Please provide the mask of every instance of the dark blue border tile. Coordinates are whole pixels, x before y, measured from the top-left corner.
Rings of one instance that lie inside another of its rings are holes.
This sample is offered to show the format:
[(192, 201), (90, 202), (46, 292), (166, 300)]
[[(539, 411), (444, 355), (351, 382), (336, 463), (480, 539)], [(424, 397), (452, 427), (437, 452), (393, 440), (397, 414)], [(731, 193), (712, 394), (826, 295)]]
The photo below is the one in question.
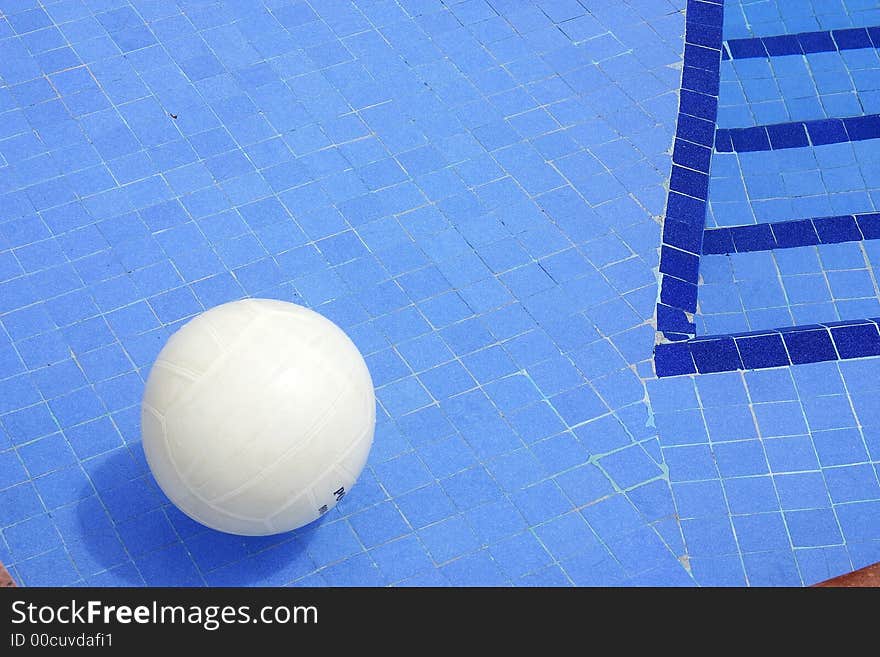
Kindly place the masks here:
[(676, 136), (689, 141), (709, 147), (714, 143), (714, 134), (715, 126), (714, 121), (709, 121), (688, 115), (679, 114)]
[(832, 326), (830, 330), (840, 358), (845, 359), (880, 355), (880, 332), (877, 325), (871, 321), (861, 324), (842, 326)]
[(727, 129), (717, 129), (716, 131), (715, 148), (717, 152), (734, 152), (734, 147), (732, 141), (731, 131)]
[(770, 225), (776, 240), (777, 247), (782, 248), (792, 248), (819, 244), (819, 238), (817, 234), (812, 220), (800, 220), (771, 223)]
[(761, 38), (768, 55), (773, 56), (782, 56), (800, 54), (804, 53), (796, 34), (790, 35), (781, 35)]
[(704, 255), (715, 254), (727, 254), (736, 252), (731, 229), (724, 228), (714, 229), (704, 230), (703, 237), (702, 252)]
[(702, 252), (701, 239), (704, 235), (702, 227), (695, 224), (687, 224), (673, 219), (667, 218), (663, 227), (663, 243), (694, 254), (698, 255)]
[(667, 205), (666, 216), (688, 224), (697, 225), (702, 229), (705, 221), (706, 205), (705, 201), (693, 198), (671, 191), (668, 196), (667, 201)]
[(671, 190), (705, 201), (708, 195), (709, 177), (707, 174), (677, 165), (673, 165), (669, 184)]
[(857, 221), (860, 231), (865, 239), (869, 240), (874, 239), (880, 239), (880, 213), (870, 213), (866, 214), (861, 214), (856, 216)]
[[(660, 300), (662, 305), (663, 304), (692, 313), (696, 312), (698, 292), (698, 285), (684, 281), (670, 276), (666, 276), (662, 287)], [(675, 330), (674, 327), (663, 326), (669, 330)]]
[(751, 225), (741, 226), (731, 230), (734, 245), (738, 253), (768, 250), (772, 249), (776, 247), (776, 242), (770, 224), (766, 223)]
[(680, 95), (680, 113), (714, 122), (717, 117), (717, 109), (718, 105), (717, 98), (703, 93), (684, 89)]
[(686, 43), (685, 46), (684, 59), (689, 66), (710, 71), (718, 74), (720, 67), (718, 49), (709, 48), (698, 44)]
[(694, 324), (688, 318), (684, 310), (667, 305), (660, 302), (657, 306), (657, 327), (662, 331), (667, 331), (687, 333), (692, 335), (695, 329)]
[(730, 53), (733, 59), (767, 57), (768, 53), (761, 38), (744, 38), (740, 39), (731, 39), (726, 42)]
[(854, 216), (850, 215), (817, 218), (813, 220), (815, 228), (821, 243), (826, 244), (838, 243), (862, 240), (862, 235), (859, 229)]
[(873, 45), (867, 29), (863, 27), (861, 28), (856, 28), (832, 30), (832, 36), (839, 50), (843, 50), (867, 48), (871, 48)]
[(660, 269), (661, 273), (669, 274), (686, 281), (696, 284), (698, 283), (698, 278), (699, 256), (689, 253), (665, 245), (661, 247), (661, 254)]
[(730, 131), (734, 150), (740, 152), (767, 151), (771, 149), (769, 140), (765, 126), (757, 126), (755, 127), (731, 129)]
[(687, 44), (694, 44), (699, 45), (717, 50), (721, 50), (722, 46), (722, 30), (720, 25), (708, 25), (693, 21), (688, 20), (686, 23), (685, 38)]
[(829, 331), (824, 327), (793, 327), (783, 331), (782, 335), (792, 364), (804, 364), (838, 359)]
[(680, 343), (672, 343), (660, 344), (655, 347), (654, 356), (655, 371), (658, 377), (683, 375), (696, 373), (696, 368), (694, 364), (688, 344), (679, 342)]
[(672, 159), (674, 163), (690, 168), (708, 175), (710, 165), (711, 153), (710, 149), (696, 144), (679, 139), (675, 139)]
[(714, 96), (718, 96), (720, 81), (717, 72), (687, 65), (683, 67), (682, 84), (681, 89), (690, 90)]
[(808, 53), (828, 52), (836, 50), (836, 45), (829, 32), (825, 31), (818, 31), (814, 32), (800, 33), (797, 36), (804, 53)]
[(880, 138), (880, 114), (873, 114), (861, 116), (851, 117), (843, 119), (846, 132), (851, 141), (858, 141), (870, 139)]
[(723, 18), (723, 9), (721, 4), (699, 1), (701, 0), (688, 0), (685, 14), (688, 22), (697, 23), (710, 26), (717, 26), (720, 32)]
[(823, 145), (843, 142), (848, 141), (848, 136), (841, 119), (822, 119), (824, 120), (808, 121), (805, 123), (812, 145)]
[(790, 148), (805, 147), (809, 145), (809, 142), (804, 124), (799, 122), (769, 125), (768, 124), (767, 129), (771, 145), (774, 150)]
[(734, 340), (732, 336), (713, 336), (706, 338), (697, 338), (689, 342), (692, 356), (699, 373), (707, 373), (731, 371), (742, 369), (742, 362)]
[(747, 369), (758, 369), (789, 365), (789, 358), (782, 337), (778, 332), (764, 335), (749, 335), (735, 336), (735, 341), (741, 356), (743, 367)]

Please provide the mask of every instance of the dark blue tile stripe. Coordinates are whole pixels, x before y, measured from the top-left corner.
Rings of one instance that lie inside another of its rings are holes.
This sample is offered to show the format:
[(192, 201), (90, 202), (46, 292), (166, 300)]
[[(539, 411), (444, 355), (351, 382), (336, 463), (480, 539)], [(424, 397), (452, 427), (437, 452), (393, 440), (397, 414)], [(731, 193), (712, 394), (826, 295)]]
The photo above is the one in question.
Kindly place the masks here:
[(793, 248), (814, 245), (880, 239), (880, 213), (863, 213), (865, 214), (844, 215), (730, 227), (706, 229), (703, 234), (702, 255), (710, 255), (751, 252), (782, 248)]
[(717, 129), (715, 135), (715, 151), (720, 152), (747, 152), (764, 151), (813, 146), (880, 138), (880, 113), (842, 118), (837, 118), (809, 121), (801, 121), (741, 128)]
[(876, 356), (880, 356), (880, 317), (862, 320), (847, 321), (726, 335), (707, 336), (680, 342), (658, 344), (655, 348), (655, 368), (657, 376), (662, 377), (690, 374), (756, 369)]
[(695, 327), (690, 315), (696, 310), (698, 271), (707, 205), (710, 160), (715, 139), (715, 123), (717, 115), (722, 41), (723, 0), (688, 0), (686, 8), (685, 45), (679, 108), (661, 250), (661, 291), (656, 316), (658, 329), (667, 340), (687, 340), (695, 335)]
[(725, 58), (740, 59), (793, 55), (849, 50), (867, 48), (880, 48), (880, 26), (873, 26), (825, 31), (808, 32), (795, 34), (737, 39), (732, 39), (725, 42)]
[(692, 315), (696, 311), (700, 254), (707, 253), (730, 253), (867, 239), (880, 239), (880, 212), (704, 230), (712, 149), (723, 152), (772, 150), (880, 138), (880, 115), (769, 125), (750, 128), (716, 130), (720, 59), (772, 56), (870, 47), (880, 47), (880, 27), (737, 40), (722, 44), (723, 0), (688, 0), (686, 12), (686, 41), (679, 110), (662, 241), (660, 264), (660, 295), (655, 318), (661, 341), (654, 349), (655, 370), (658, 377), (764, 368), (880, 355), (880, 318), (734, 334), (697, 337)]

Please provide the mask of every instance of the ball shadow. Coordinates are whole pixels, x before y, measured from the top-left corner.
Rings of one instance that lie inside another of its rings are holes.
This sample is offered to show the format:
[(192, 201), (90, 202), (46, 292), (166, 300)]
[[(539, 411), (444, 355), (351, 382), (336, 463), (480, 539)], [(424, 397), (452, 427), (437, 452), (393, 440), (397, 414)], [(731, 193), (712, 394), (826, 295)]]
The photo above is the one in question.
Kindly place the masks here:
[(83, 573), (98, 586), (277, 586), (286, 584), (313, 571), (315, 566), (306, 549), (317, 524), (279, 535), (250, 537), (228, 534), (208, 528), (191, 519), (176, 508), (161, 491), (146, 464), (140, 443), (132, 443), (83, 462), (88, 479), (83, 485), (76, 511), (77, 526), (71, 529), (71, 540), (77, 544), (74, 557)]

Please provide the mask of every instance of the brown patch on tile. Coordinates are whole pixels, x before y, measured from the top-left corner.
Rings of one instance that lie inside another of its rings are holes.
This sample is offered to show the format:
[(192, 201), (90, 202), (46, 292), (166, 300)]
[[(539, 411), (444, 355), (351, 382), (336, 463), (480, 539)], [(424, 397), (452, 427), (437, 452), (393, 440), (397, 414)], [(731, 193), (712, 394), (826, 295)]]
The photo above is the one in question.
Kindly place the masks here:
[(15, 587), (16, 585), (14, 581), (2, 563), (0, 563), (0, 587)]
[(817, 587), (880, 587), (880, 562), (853, 572), (833, 578), (815, 585)]

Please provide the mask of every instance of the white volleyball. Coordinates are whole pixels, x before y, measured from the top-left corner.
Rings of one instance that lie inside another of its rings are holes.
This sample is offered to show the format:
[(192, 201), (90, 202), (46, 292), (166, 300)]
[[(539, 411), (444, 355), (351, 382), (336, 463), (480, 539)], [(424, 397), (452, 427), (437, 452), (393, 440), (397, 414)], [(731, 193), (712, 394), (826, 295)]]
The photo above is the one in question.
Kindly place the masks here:
[(243, 535), (265, 535), (289, 531), (313, 521), (334, 506), (350, 490), (365, 465), (373, 439), (375, 424), (375, 396), (370, 374), (358, 349), (340, 328), (316, 312), (291, 303), (265, 299), (248, 299), (219, 305), (195, 317), (171, 336), (151, 369), (144, 394), (141, 417), (143, 444), (149, 466), (162, 490), (181, 511), (202, 524), (221, 531)]

